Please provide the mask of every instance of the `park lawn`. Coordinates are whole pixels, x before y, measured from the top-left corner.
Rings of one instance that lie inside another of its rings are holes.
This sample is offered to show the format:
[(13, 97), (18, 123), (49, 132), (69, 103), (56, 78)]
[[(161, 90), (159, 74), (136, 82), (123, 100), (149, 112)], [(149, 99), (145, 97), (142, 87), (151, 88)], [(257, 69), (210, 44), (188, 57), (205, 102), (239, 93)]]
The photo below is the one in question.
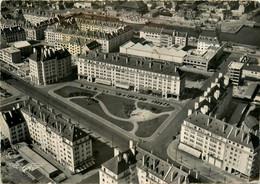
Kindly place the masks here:
[(99, 104), (97, 100), (89, 98), (78, 98), (69, 100), (76, 104), (82, 107), (99, 116), (105, 119), (121, 128), (127, 131), (131, 131), (133, 128), (134, 127), (132, 123), (130, 122), (121, 121), (114, 119), (106, 114), (102, 109)]
[(173, 111), (174, 109), (174, 107), (163, 107), (159, 105), (156, 105), (143, 102), (138, 102), (137, 106), (141, 109), (145, 109), (157, 114), (159, 113)]
[(82, 96), (93, 97), (96, 93), (96, 92), (84, 89), (82, 89), (77, 87), (69, 86), (65, 86), (61, 88), (54, 91), (57, 94), (63, 97), (64, 98), (74, 97), (78, 96)]
[(111, 95), (105, 94), (101, 94), (96, 97), (96, 98), (102, 101), (105, 105), (109, 112), (114, 115), (121, 118), (130, 118), (130, 113), (131, 115), (132, 111), (136, 109), (135, 104), (134, 105), (135, 101), (134, 100), (123, 98)]
[(167, 115), (163, 115), (161, 116), (160, 116), (154, 119), (147, 121), (142, 122), (138, 122), (138, 126), (139, 126), (137, 131), (136, 131), (135, 135), (141, 137), (150, 137), (159, 127), (166, 119), (169, 116)]

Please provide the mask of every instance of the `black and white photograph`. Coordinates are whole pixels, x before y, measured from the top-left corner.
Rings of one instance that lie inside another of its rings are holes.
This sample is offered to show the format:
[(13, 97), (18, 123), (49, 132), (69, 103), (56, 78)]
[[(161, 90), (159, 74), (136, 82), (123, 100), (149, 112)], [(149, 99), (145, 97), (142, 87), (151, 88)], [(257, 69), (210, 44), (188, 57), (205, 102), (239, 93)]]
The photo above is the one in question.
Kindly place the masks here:
[(259, 183), (260, 143), (259, 135), (260, 113), (260, 0), (210, 0), (206, 1), (182, 0), (41, 0), (0, 0), (1, 7), (0, 20), (1, 35), (0, 48), (0, 105), (1, 171), (0, 176), (2, 184), (199, 184), (238, 184)]

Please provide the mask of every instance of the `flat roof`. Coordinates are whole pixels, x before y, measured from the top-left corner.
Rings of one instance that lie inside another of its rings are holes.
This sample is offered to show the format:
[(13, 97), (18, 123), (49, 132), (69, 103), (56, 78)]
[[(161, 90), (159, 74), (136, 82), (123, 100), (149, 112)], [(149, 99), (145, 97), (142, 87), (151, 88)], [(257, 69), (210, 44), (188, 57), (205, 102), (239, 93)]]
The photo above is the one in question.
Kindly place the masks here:
[(253, 71), (260, 72), (260, 66), (258, 65), (245, 65), (243, 69), (246, 70)]
[(2, 50), (2, 51), (10, 53), (15, 53), (20, 52), (20, 50), (14, 47), (8, 47), (0, 50)]
[(19, 48), (31, 46), (31, 44), (27, 41), (19, 41), (14, 43), (14, 47)]
[(242, 63), (233, 61), (229, 64), (229, 68), (236, 69), (240, 70), (240, 68), (241, 70), (244, 65), (244, 63)]
[(53, 165), (48, 162), (38, 154), (31, 149), (27, 146), (21, 146), (23, 147), (19, 147), (19, 151), (20, 151), (26, 156), (28, 157), (24, 159), (28, 160), (30, 162), (37, 163), (37, 166), (38, 164), (40, 168), (44, 169), (47, 173), (51, 174), (59, 170), (53, 166)]

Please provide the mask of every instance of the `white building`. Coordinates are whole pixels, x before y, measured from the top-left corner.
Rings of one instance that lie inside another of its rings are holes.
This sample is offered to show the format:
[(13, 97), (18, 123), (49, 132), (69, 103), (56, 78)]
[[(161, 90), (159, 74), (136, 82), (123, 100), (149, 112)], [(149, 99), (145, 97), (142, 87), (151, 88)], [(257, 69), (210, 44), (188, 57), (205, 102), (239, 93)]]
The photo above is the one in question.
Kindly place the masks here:
[(101, 48), (102, 52), (106, 52), (107, 53), (118, 50), (120, 45), (131, 39), (133, 35), (133, 29), (129, 26), (125, 26), (111, 33), (109, 33), (98, 31), (89, 31), (91, 30), (84, 31), (80, 31), (72, 29), (67, 29), (57, 26), (51, 26), (53, 27), (48, 27), (45, 31), (45, 41), (50, 44), (54, 44), (54, 43), (62, 41), (67, 41), (68, 43), (72, 37), (76, 38), (80, 38), (90, 40), (95, 40), (101, 44)]
[(137, 158), (136, 170), (138, 179), (138, 183), (143, 184), (185, 184), (189, 183), (189, 174), (182, 170), (165, 161), (146, 151), (142, 149), (138, 148), (137, 149), (138, 153)]
[(146, 40), (151, 42), (155, 45), (160, 46), (167, 46), (165, 47), (171, 46), (174, 44), (174, 40), (175, 32), (174, 30), (170, 30), (162, 28), (152, 27), (144, 26), (140, 31), (140, 38), (144, 38)]
[(241, 80), (243, 67), (244, 67), (244, 63), (243, 63), (232, 61), (228, 66), (228, 72), (227, 74), (230, 78), (233, 85), (237, 86), (239, 85)]
[(94, 82), (121, 88), (128, 89), (133, 89), (134, 91), (145, 90), (150, 90), (156, 93), (161, 94), (163, 98), (174, 98), (179, 99), (182, 92), (184, 88), (184, 78), (183, 74), (178, 70), (174, 64), (167, 64), (156, 61), (150, 61), (143, 58), (130, 57), (116, 54), (107, 54), (94, 52), (90, 52), (84, 56), (83, 55), (79, 58), (78, 65), (78, 79), (85, 79), (90, 82)]
[(246, 65), (243, 67), (242, 76), (245, 78), (252, 78), (258, 80), (260, 80), (260, 66), (258, 65)]
[(188, 34), (185, 32), (180, 32), (176, 31), (174, 39), (174, 44), (178, 45), (182, 47), (183, 47), (187, 46), (188, 42)]
[(19, 63), (21, 63), (22, 59), (21, 58), (21, 51), (18, 49), (14, 47), (9, 47), (1, 49), (0, 50), (0, 57), (1, 61), (3, 61), (8, 64), (11, 65)]
[(89, 135), (73, 124), (72, 124), (70, 119), (65, 119), (60, 115), (56, 114), (54, 109), (49, 109), (44, 105), (39, 103), (32, 100), (28, 100), (24, 105), (21, 110), (22, 113), (27, 123), (30, 135), (33, 142), (38, 145), (40, 149), (53, 158), (66, 168), (74, 173), (79, 172), (93, 165), (95, 163), (92, 159), (92, 142)]
[(31, 79), (32, 82), (38, 85), (45, 85), (57, 82), (61, 79), (68, 77), (71, 73), (72, 72), (71, 55), (68, 51), (64, 49), (58, 50), (55, 51), (54, 49), (45, 47), (38, 47), (40, 48), (35, 48), (33, 53), (29, 58), (30, 75)]
[(217, 36), (218, 35), (216, 35), (209, 33), (205, 33), (207, 32), (203, 33), (199, 36), (197, 45), (197, 49), (203, 51), (209, 50), (207, 49), (211, 46), (217, 47), (221, 47), (219, 46), (221, 45), (219, 40)]
[(120, 151), (119, 150), (115, 148), (114, 153), (114, 157), (109, 160), (101, 165), (101, 169), (99, 171), (99, 183), (102, 184), (111, 184), (128, 183), (133, 184), (137, 183), (136, 170), (136, 149), (134, 145), (133, 146), (133, 141), (130, 141), (129, 148), (127, 151), (120, 153)]
[(14, 144), (28, 140), (29, 140), (29, 133), (27, 125), (25, 120), (22, 114), (19, 109), (13, 109), (13, 110), (1, 112), (0, 114), (0, 118), (1, 132), (2, 133), (6, 136), (11, 144)]
[(143, 57), (156, 59), (158, 60), (167, 61), (175, 63), (182, 64), (183, 57), (188, 53), (184, 51), (180, 49), (182, 48), (168, 47), (160, 47), (153, 45), (149, 45), (147, 44), (143, 45), (140, 43), (138, 43), (136, 44), (131, 41), (128, 42), (120, 46), (120, 53), (125, 54)]
[(228, 124), (223, 121), (216, 119), (202, 113), (196, 111), (186, 118), (183, 123), (181, 129), (181, 136), (180, 140), (179, 149), (180, 149), (213, 165), (225, 171), (241, 177), (252, 178), (256, 176), (259, 171), (258, 153), (259, 151), (259, 137), (256, 136), (232, 125)]

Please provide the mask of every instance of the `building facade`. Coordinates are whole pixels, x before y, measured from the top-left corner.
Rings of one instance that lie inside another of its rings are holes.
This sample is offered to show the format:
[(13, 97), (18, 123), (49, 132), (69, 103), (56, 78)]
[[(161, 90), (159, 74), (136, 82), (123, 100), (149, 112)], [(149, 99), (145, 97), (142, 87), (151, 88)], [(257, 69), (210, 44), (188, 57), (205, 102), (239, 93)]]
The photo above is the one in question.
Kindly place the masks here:
[(134, 91), (145, 90), (150, 90), (156, 93), (161, 94), (163, 98), (174, 98), (179, 99), (184, 88), (184, 76), (182, 72), (174, 65), (157, 62), (138, 58), (119, 55), (112, 54), (108, 54), (93, 52), (92, 52), (80, 57), (78, 63), (78, 79), (84, 79), (90, 82), (94, 82), (121, 88), (128, 89), (133, 89)]
[(30, 75), (31, 79), (32, 82), (38, 85), (45, 85), (58, 82), (58, 81), (71, 75), (72, 72), (71, 55), (66, 49), (54, 50), (53, 48), (41, 47), (39, 48), (35, 48), (33, 53), (29, 58)]
[(195, 156), (227, 172), (246, 178), (252, 178), (256, 176), (259, 170), (258, 158), (259, 148), (259, 137), (256, 137), (254, 134), (246, 132), (241, 129), (217, 119), (196, 111), (186, 118), (183, 123), (181, 129), (181, 135), (179, 148)]
[(242, 75), (242, 71), (244, 66), (244, 63), (243, 63), (232, 61), (228, 66), (228, 72), (227, 74), (230, 78), (233, 85), (238, 86), (240, 84)]
[(30, 138), (28, 128), (25, 120), (22, 114), (19, 109), (13, 109), (13, 110), (1, 112), (0, 115), (1, 128), (1, 132), (8, 138), (9, 142), (9, 143), (14, 144), (21, 142), (27, 141)]
[(106, 53), (119, 50), (119, 46), (127, 41), (129, 41), (133, 36), (133, 30), (131, 27), (127, 26), (117, 30), (116, 32), (109, 33), (98, 31), (89, 31), (91, 30), (85, 31), (79, 31), (72, 29), (66, 29), (58, 26), (54, 26), (52, 27), (47, 27), (49, 28), (45, 30), (45, 37), (46, 35), (45, 41), (48, 43), (53, 44), (57, 42), (64, 41), (69, 41), (72, 37), (76, 38), (80, 38), (90, 40), (95, 40), (101, 44), (101, 48), (102, 52), (106, 52)]
[(43, 151), (57, 161), (62, 165), (73, 173), (79, 172), (93, 165), (94, 163), (92, 159), (92, 142), (89, 135), (73, 124), (72, 124), (70, 119), (65, 119), (60, 115), (56, 114), (54, 109), (49, 109), (44, 105), (36, 101), (32, 100), (28, 100), (27, 102), (25, 101), (24, 107), (22, 107), (21, 111), (27, 123), (30, 135), (33, 142)]
[(18, 49), (14, 47), (6, 47), (8, 48), (0, 49), (0, 57), (1, 61), (3, 61), (8, 64), (11, 65), (19, 63), (21, 63), (22, 59), (21, 58), (21, 51)]
[(197, 49), (200, 50), (206, 50), (211, 46), (220, 47), (221, 44), (220, 43), (219, 39), (217, 35), (214, 35), (206, 33), (203, 33), (199, 36), (197, 44)]
[(5, 28), (4, 27), (1, 31), (1, 37), (2, 37), (9, 43), (13, 42), (26, 40), (26, 34), (24, 29), (18, 26), (15, 27)]
[(260, 66), (258, 65), (246, 65), (243, 67), (242, 76), (242, 77), (247, 79), (248, 78), (252, 78), (258, 80), (260, 80)]
[(140, 38), (144, 38), (144, 39), (153, 43), (154, 45), (159, 46), (167, 46), (165, 47), (171, 46), (174, 44), (174, 40), (175, 32), (174, 30), (170, 30), (162, 28), (150, 27), (146, 26), (140, 30)]

